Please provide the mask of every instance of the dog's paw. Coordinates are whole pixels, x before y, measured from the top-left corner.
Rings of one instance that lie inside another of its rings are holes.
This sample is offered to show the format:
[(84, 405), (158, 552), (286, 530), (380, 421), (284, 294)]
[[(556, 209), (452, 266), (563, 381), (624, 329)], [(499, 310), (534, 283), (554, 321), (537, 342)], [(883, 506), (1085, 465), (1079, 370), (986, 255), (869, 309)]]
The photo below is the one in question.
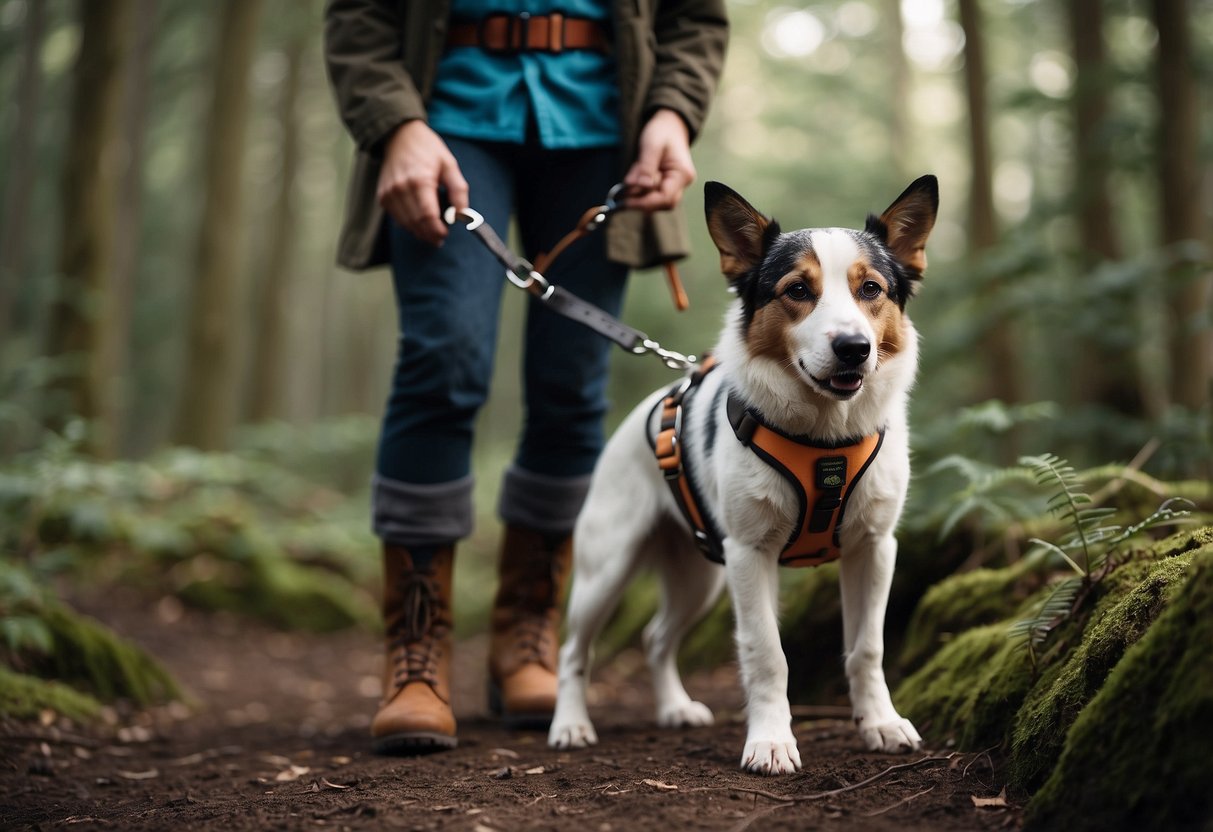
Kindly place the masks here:
[(920, 749), (922, 742), (921, 737), (909, 720), (899, 717), (891, 720), (870, 725), (861, 719), (857, 720), (861, 738), (868, 750), (890, 753), (900, 753)]
[(705, 726), (714, 724), (714, 717), (710, 709), (705, 705), (696, 701), (688, 701), (680, 705), (666, 708), (659, 710), (657, 720), (659, 726), (665, 728), (675, 728)]
[(548, 744), (551, 748), (562, 749), (583, 748), (598, 744), (598, 739), (596, 733), (591, 723), (587, 720), (583, 722), (572, 721), (568, 722), (561, 722), (553, 721), (549, 731)]
[(748, 741), (743, 752), (740, 768), (754, 774), (773, 775), (791, 773), (801, 768), (801, 760), (795, 740), (788, 742)]

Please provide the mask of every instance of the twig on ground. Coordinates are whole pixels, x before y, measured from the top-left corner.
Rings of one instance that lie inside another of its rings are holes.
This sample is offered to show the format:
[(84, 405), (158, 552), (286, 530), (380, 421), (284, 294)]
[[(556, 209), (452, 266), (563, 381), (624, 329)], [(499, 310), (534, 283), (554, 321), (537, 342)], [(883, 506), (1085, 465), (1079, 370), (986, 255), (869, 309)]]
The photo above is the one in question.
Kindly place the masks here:
[(858, 789), (868, 785), (882, 778), (895, 771), (906, 770), (935, 763), (949, 761), (956, 756), (957, 751), (948, 755), (936, 757), (928, 756), (914, 762), (890, 766), (881, 772), (855, 784), (833, 790), (792, 798), (787, 798), (799, 802), (817, 800)]
[(985, 757), (993, 775), (995, 769), (993, 761), (990, 755), (991, 751), (999, 746), (996, 744), (974, 755), (973, 759), (966, 764), (962, 772), (962, 778), (967, 776), (971, 766), (983, 757)]
[(714, 791), (723, 791), (747, 793), (759, 796), (781, 803), (791, 803), (796, 802), (797, 798), (789, 795), (780, 795), (767, 791), (737, 786), (706, 786), (685, 790), (689, 792)]
[(916, 793), (881, 809), (870, 812), (863, 815), (865, 817), (873, 817), (881, 815), (908, 803), (919, 797), (929, 793), (934, 790), (935, 786), (932, 786), (924, 790)]

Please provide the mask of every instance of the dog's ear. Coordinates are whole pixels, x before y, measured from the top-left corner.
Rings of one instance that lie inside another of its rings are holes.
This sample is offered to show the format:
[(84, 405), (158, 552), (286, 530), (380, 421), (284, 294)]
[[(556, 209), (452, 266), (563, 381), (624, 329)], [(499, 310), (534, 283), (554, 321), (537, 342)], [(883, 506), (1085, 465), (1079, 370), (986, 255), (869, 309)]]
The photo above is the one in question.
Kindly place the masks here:
[(721, 183), (709, 181), (705, 185), (705, 208), (708, 230), (720, 254), (722, 272), (731, 282), (751, 271), (760, 263), (767, 248), (779, 232), (779, 226), (773, 219), (760, 213), (736, 192)]
[(887, 245), (899, 262), (909, 270), (912, 278), (920, 278), (927, 265), (925, 246), (928, 237), (935, 223), (939, 199), (937, 178), (932, 175), (926, 175), (917, 179), (878, 217), (870, 215), (865, 229), (879, 238)]

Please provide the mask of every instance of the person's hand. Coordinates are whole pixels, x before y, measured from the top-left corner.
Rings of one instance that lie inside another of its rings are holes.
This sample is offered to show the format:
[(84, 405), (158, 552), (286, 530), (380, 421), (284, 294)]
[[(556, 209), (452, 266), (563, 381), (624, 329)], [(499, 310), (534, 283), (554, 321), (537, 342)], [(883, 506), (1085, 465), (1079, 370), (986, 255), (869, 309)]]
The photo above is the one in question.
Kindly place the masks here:
[(625, 176), (624, 183), (627, 187), (626, 207), (648, 211), (667, 210), (677, 206), (685, 189), (695, 179), (696, 173), (691, 157), (688, 128), (680, 115), (670, 109), (657, 109), (640, 133), (638, 157)]
[(422, 120), (411, 120), (399, 127), (387, 143), (377, 188), (377, 198), (380, 204), (397, 223), (418, 238), (434, 246), (440, 246), (448, 234), (448, 228), (441, 215), (438, 196), (439, 186), (445, 186), (450, 204), (460, 211), (468, 207), (468, 186), (453, 155), (440, 136)]

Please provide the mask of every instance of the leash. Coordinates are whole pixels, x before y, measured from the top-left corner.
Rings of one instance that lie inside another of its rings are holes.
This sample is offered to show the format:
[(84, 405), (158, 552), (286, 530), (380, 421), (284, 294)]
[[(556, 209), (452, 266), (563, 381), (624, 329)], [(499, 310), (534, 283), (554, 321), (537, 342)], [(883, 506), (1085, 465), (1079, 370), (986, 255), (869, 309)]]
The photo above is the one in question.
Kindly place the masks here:
[(696, 365), (696, 357), (665, 348), (644, 333), (625, 324), (602, 309), (551, 283), (542, 273), (568, 245), (602, 226), (613, 212), (620, 208), (617, 199), (624, 186), (619, 184), (611, 189), (604, 203), (588, 210), (574, 229), (557, 243), (550, 253), (538, 257), (538, 265), (533, 264), (510, 249), (480, 213), (470, 208), (458, 211), (452, 206), (446, 209), (443, 216), (448, 225), (461, 224), (478, 238), (506, 269), (506, 278), (515, 286), (529, 293), (552, 311), (589, 328), (612, 341), (628, 352), (635, 355), (654, 354), (668, 369), (686, 370)]

